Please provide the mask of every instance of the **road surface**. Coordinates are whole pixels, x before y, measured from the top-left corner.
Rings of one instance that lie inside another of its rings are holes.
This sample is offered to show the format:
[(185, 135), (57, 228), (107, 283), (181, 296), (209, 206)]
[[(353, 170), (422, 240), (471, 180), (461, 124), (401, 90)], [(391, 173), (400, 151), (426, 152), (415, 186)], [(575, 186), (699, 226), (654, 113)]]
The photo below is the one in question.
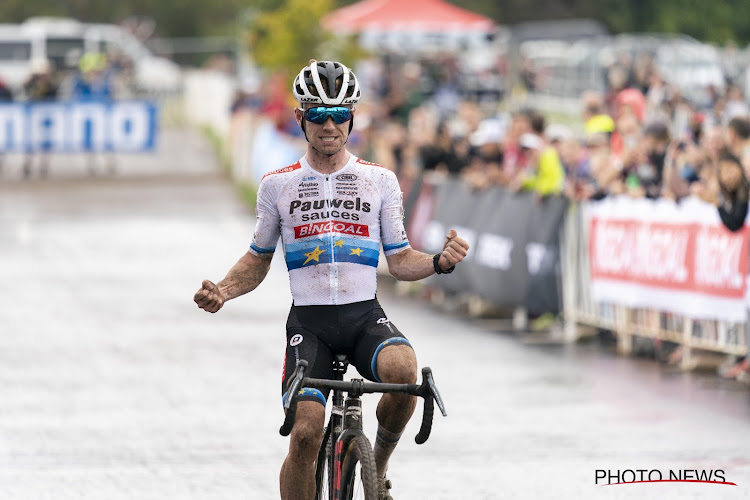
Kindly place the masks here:
[[(278, 498), (278, 472), (288, 441), (277, 434), (282, 418), (279, 393), (286, 314), (291, 301), (284, 263), (277, 257), (266, 281), (254, 293), (231, 302), (215, 316), (199, 310), (191, 301), (203, 278), (219, 280), (248, 247), (254, 223), (199, 133), (166, 129), (158, 155), (119, 157), (116, 174), (89, 176), (79, 157), (53, 158), (49, 179), (20, 180), (18, 164), (7, 162), (0, 184), (0, 499), (215, 500)], [(572, 346), (530, 343), (490, 322), (474, 321), (444, 313), (417, 297), (399, 297), (386, 280), (379, 296), (390, 318), (411, 339), (421, 364), (432, 366), (450, 416), (436, 418), (432, 438), (422, 447), (414, 443), (419, 417), (411, 422), (390, 466), (396, 500), (430, 500), (670, 498), (747, 498), (750, 494), (750, 407), (747, 387), (718, 383), (711, 377), (669, 371), (653, 362), (618, 357), (594, 343)], [(648, 470), (646, 479), (669, 478), (670, 471), (691, 479), (701, 472), (738, 486), (700, 483), (646, 483), (604, 486), (596, 474), (616, 474), (630, 482), (629, 471)], [(365, 428), (373, 435), (375, 398), (365, 397)]]

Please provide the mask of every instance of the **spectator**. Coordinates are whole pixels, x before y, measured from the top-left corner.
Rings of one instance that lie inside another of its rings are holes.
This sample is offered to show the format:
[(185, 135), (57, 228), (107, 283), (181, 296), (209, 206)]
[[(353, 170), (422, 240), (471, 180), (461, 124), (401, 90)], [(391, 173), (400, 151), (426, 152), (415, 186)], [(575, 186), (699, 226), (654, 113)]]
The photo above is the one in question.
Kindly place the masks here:
[(718, 175), (719, 193), (717, 205), (722, 222), (730, 231), (737, 231), (743, 227), (748, 212), (749, 190), (749, 183), (738, 157), (727, 149), (720, 154), (718, 162)]
[[(58, 94), (59, 86), (53, 74), (50, 62), (44, 59), (32, 61), (31, 76), (23, 83), (23, 90), (26, 97), (29, 101), (34, 102), (53, 100), (57, 98)], [(50, 145), (45, 141), (40, 144), (39, 159), (39, 171), (41, 177), (47, 177), (49, 170), (49, 164), (50, 156), (49, 151)], [(32, 165), (34, 157), (34, 152), (29, 146), (25, 152), (22, 169), (23, 178), (27, 179), (32, 175)]]
[(501, 167), (503, 157), (502, 144), (504, 132), (504, 127), (501, 121), (495, 118), (491, 118), (482, 121), (476, 131), (471, 135), (470, 140), (472, 150), (470, 163), (463, 177), (470, 186), (476, 189), (482, 189), (502, 183)]
[(591, 157), (582, 146), (581, 141), (571, 134), (562, 134), (558, 137), (553, 133), (548, 133), (551, 144), (557, 149), (560, 160), (564, 170), (565, 177), (563, 193), (570, 199), (574, 201), (580, 201), (592, 198), (599, 189), (591, 171)]
[[(106, 55), (99, 53), (86, 53), (79, 59), (79, 69), (74, 78), (71, 93), (71, 98), (80, 101), (110, 101), (113, 97), (113, 70), (108, 65)], [(95, 175), (97, 171), (97, 155), (102, 152), (92, 150), (86, 152), (87, 167), (90, 175)], [(116, 173), (116, 163), (114, 155), (110, 152), (105, 152), (103, 157), (110, 175)]]
[(520, 171), (510, 184), (511, 189), (533, 191), (542, 197), (563, 192), (564, 172), (557, 153), (553, 147), (546, 145), (544, 141), (539, 135), (531, 133), (522, 134), (519, 142), (523, 156), (527, 159), (523, 162), (528, 166)]
[[(0, 76), (0, 104), (10, 102), (14, 99), (11, 91), (7, 86), (4, 80)], [(0, 151), (0, 174), (2, 173), (4, 160), (4, 155), (3, 151)]]
[(654, 199), (661, 195), (663, 175), (666, 153), (670, 137), (667, 125), (661, 122), (655, 122), (647, 126), (638, 146), (628, 157), (629, 164), (626, 162), (626, 188), (631, 195), (639, 197), (644, 196)]
[(532, 110), (528, 109), (521, 109), (512, 114), (509, 128), (505, 137), (504, 143), (501, 184), (508, 185), (512, 179), (516, 176), (519, 170), (525, 166), (522, 163), (521, 148), (519, 143), (521, 135), (531, 132), (531, 118)]
[(735, 85), (731, 85), (727, 90), (726, 95), (726, 107), (724, 113), (725, 122), (736, 117), (747, 117), (750, 112), (744, 95), (741, 88)]
[(626, 89), (619, 93), (616, 98), (615, 113), (615, 129), (612, 135), (611, 141), (612, 151), (615, 155), (621, 158), (625, 157), (633, 151), (641, 135), (641, 130), (645, 117), (646, 107), (645, 97), (637, 89)]
[(709, 163), (706, 155), (695, 142), (688, 140), (673, 142), (669, 147), (664, 169), (664, 185), (663, 196), (678, 201), (690, 195), (694, 184), (701, 181), (703, 168)]
[(107, 60), (105, 55), (100, 53), (86, 53), (79, 59), (79, 70), (74, 78), (73, 87), (71, 92), (72, 98), (80, 100), (88, 100), (109, 99), (113, 98), (112, 83), (112, 74), (107, 65)]
[(7, 86), (4, 80), (0, 76), (0, 103), (13, 101), (13, 95), (11, 91)]
[(610, 115), (606, 112), (603, 98), (600, 93), (593, 91), (586, 91), (582, 96), (583, 108), (582, 115), (584, 126), (584, 130), (586, 134), (602, 133), (611, 134), (614, 130), (614, 122)]
[(612, 152), (609, 139), (606, 133), (598, 133), (587, 136), (585, 143), (588, 151), (590, 169), (596, 190), (592, 198), (602, 198), (610, 194), (620, 194), (624, 193), (625, 189), (621, 160), (616, 156)]
[(742, 165), (745, 172), (746, 177), (750, 177), (750, 120), (743, 116), (735, 116), (729, 120), (726, 130), (726, 145), (733, 155), (740, 159)]

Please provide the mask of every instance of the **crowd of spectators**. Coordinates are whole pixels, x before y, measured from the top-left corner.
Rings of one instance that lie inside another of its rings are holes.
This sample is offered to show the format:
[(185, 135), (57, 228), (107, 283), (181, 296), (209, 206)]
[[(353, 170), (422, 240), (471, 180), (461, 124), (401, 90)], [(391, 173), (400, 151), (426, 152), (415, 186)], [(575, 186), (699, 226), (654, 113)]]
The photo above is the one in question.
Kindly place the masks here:
[[(734, 231), (743, 225), (747, 209), (750, 168), (750, 110), (740, 87), (728, 80), (724, 93), (709, 87), (701, 101), (686, 98), (678, 89), (667, 84), (654, 65), (637, 57), (629, 67), (623, 58), (607, 70), (605, 91), (589, 91), (580, 96), (580, 114), (554, 122), (542, 110), (527, 108), (509, 109), (501, 91), (484, 100), (462, 86), (467, 81), (454, 59), (448, 57), (419, 62), (384, 59), (360, 63), (356, 69), (367, 97), (359, 105), (350, 146), (357, 154), (392, 168), (404, 179), (430, 170), (438, 175), (459, 176), (477, 190), (499, 185), (514, 191), (533, 191), (540, 196), (561, 195), (577, 201), (616, 194), (652, 198), (666, 197), (678, 202), (691, 194), (716, 205), (726, 226)], [(293, 123), (284, 122), (286, 131), (297, 134)], [(497, 66), (496, 81), (505, 67)]]
[[(106, 100), (125, 97), (129, 94), (124, 78), (122, 61), (116, 55), (108, 56), (102, 53), (84, 53), (74, 68), (57, 68), (49, 59), (31, 61), (29, 76), (20, 89), (10, 89), (4, 84), (0, 74), (0, 102), (46, 102), (58, 100)], [(22, 178), (30, 178), (36, 170), (42, 178), (49, 174), (50, 154), (43, 144), (39, 150), (25, 150), (22, 165)], [(92, 154), (87, 155), (86, 160), (89, 173), (96, 173), (101, 163), (110, 174), (115, 172), (114, 156), (110, 154)]]
[[(578, 113), (563, 116), (520, 105), (514, 108), (512, 79), (503, 60), (483, 72), (481, 78), (464, 72), (454, 57), (446, 56), (419, 61), (384, 58), (359, 62), (355, 67), (365, 97), (358, 105), (348, 147), (357, 155), (393, 169), (402, 181), (426, 175), (461, 178), (476, 191), (498, 186), (515, 192), (528, 191), (540, 197), (564, 196), (574, 202), (616, 195), (655, 199), (670, 199), (677, 203), (692, 195), (716, 206), (725, 226), (734, 232), (743, 226), (748, 212), (750, 165), (750, 109), (739, 83), (729, 75), (722, 90), (714, 86), (689, 94), (668, 83), (648, 56), (618, 57), (604, 70), (604, 90), (583, 92), (578, 98)], [(244, 100), (276, 122), (277, 129), (304, 142), (290, 111), (286, 79), (282, 78)], [(748, 371), (748, 360), (742, 359), (721, 373), (733, 379)], [(518, 83), (526, 93), (533, 78), (519, 74)], [(492, 85), (476, 85), (476, 81), (504, 82), (491, 91)], [(671, 352), (670, 363), (679, 359), (680, 347)]]
[[(542, 110), (525, 107), (509, 109), (501, 91), (484, 100), (462, 88), (463, 75), (453, 59), (447, 58), (424, 62), (369, 61), (358, 68), (366, 98), (359, 105), (350, 146), (356, 154), (394, 169), (402, 180), (424, 174), (460, 177), (477, 191), (498, 185), (513, 191), (530, 191), (541, 197), (553, 195), (564, 196), (575, 202), (615, 195), (654, 199), (667, 198), (677, 203), (692, 195), (716, 206), (725, 226), (734, 232), (744, 225), (748, 209), (750, 168), (750, 109), (740, 86), (729, 79), (723, 92), (707, 87), (703, 100), (689, 98), (664, 80), (655, 66), (642, 57), (628, 67), (622, 58), (607, 71), (605, 91), (586, 91), (580, 97), (579, 115), (554, 122)], [(742, 358), (721, 372), (725, 376), (733, 379), (748, 372), (748, 359)], [(681, 349), (672, 350), (672, 363), (680, 357)], [(505, 69), (498, 65), (497, 75)]]
[[(575, 201), (599, 199), (612, 194), (651, 198), (668, 198), (678, 202), (691, 195), (717, 206), (723, 223), (733, 232), (743, 226), (747, 213), (750, 181), (750, 107), (741, 87), (728, 72), (723, 91), (712, 85), (689, 97), (665, 80), (651, 58), (642, 55), (617, 57), (603, 74), (604, 91), (583, 91), (577, 115), (551, 118), (543, 110), (520, 106), (513, 109), (514, 99), (509, 98), (513, 78), (504, 59), (478, 72), (463, 70), (455, 57), (446, 55), (415, 61), (387, 56), (358, 62), (355, 69), (366, 97), (359, 103), (349, 146), (354, 153), (393, 169), (401, 179), (413, 178), (425, 172), (462, 178), (477, 191), (498, 185), (514, 191), (532, 191), (539, 196), (560, 195)], [(280, 131), (298, 140), (304, 140), (289, 110), (291, 104), (285, 76), (280, 76), (238, 97), (233, 108), (252, 107), (272, 120)], [(529, 85), (519, 74), (517, 86)]]

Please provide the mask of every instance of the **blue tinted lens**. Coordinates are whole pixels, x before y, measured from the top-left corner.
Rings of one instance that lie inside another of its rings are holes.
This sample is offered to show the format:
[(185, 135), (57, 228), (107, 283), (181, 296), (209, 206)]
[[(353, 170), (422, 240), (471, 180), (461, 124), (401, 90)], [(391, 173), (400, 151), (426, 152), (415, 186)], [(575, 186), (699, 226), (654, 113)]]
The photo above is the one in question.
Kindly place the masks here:
[(341, 124), (351, 119), (352, 117), (352, 111), (350, 108), (342, 107), (316, 107), (305, 110), (304, 115), (305, 119), (316, 124), (322, 124), (326, 122), (329, 116), (333, 119), (336, 124)]

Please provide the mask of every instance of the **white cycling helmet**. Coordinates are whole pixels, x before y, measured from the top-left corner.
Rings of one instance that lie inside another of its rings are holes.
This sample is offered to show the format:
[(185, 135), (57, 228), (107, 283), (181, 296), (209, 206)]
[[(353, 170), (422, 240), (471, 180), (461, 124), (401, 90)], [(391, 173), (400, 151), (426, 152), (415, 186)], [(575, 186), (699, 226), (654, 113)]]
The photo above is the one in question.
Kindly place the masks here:
[(352, 105), (359, 102), (361, 94), (357, 79), (353, 72), (343, 64), (333, 61), (318, 61), (312, 60), (309, 65), (303, 68), (294, 80), (293, 91), (295, 99), (301, 104), (305, 103), (320, 104), (332, 106)]

